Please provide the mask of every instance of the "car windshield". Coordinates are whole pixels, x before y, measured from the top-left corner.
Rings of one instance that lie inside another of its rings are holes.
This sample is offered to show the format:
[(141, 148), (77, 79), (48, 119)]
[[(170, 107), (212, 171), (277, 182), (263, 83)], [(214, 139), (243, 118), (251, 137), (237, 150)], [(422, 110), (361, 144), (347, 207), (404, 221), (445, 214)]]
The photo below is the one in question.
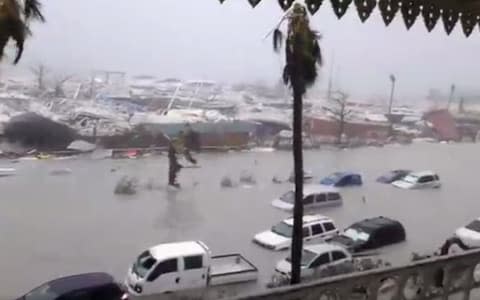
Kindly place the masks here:
[[(316, 253), (309, 250), (304, 249), (302, 252), (301, 266), (307, 266), (311, 263), (313, 259), (315, 259), (317, 255)], [(288, 257), (286, 260), (291, 263), (291, 257)]]
[(291, 238), (292, 236), (293, 231), (293, 227), (283, 222), (280, 222), (272, 227), (271, 230), (273, 232), (279, 235), (284, 237)]
[(414, 184), (418, 182), (418, 177), (414, 175), (408, 175), (406, 176), (405, 176), (402, 180), (409, 183), (413, 183)]
[(156, 259), (152, 257), (152, 256), (149, 251), (145, 251), (139, 256), (137, 260), (134, 264), (132, 270), (135, 274), (141, 278), (144, 278), (152, 267), (157, 263)]
[(354, 241), (368, 241), (370, 235), (367, 233), (358, 229), (353, 228), (349, 228), (342, 234), (345, 236), (346, 236)]
[(24, 298), (26, 300), (55, 300), (59, 295), (54, 292), (48, 284), (46, 284), (33, 290), (27, 294)]
[(293, 205), (295, 197), (295, 193), (292, 191), (290, 191), (286, 193), (280, 197), (280, 200), (285, 201), (283, 202), (292, 203)]
[(474, 220), (474, 221), (467, 225), (466, 228), (473, 231), (480, 232), (480, 220)]
[(328, 185), (337, 183), (340, 179), (342, 175), (341, 173), (334, 173), (327, 177), (323, 179), (322, 179), (320, 183), (323, 184)]

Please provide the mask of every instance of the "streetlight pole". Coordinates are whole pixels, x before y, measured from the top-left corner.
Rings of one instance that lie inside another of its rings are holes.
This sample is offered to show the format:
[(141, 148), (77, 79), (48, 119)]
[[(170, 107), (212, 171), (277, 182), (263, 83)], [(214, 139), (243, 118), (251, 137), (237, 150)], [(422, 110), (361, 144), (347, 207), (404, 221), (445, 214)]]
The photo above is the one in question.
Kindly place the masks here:
[(389, 103), (388, 112), (389, 130), (388, 134), (390, 138), (393, 134), (393, 125), (392, 112), (392, 108), (394, 97), (395, 88), (396, 78), (392, 73), (390, 76), (391, 86), (391, 90)]
[(391, 114), (392, 112), (392, 108), (394, 96), (395, 86), (396, 81), (396, 77), (392, 74), (390, 75), (391, 87), (391, 91), (389, 103), (388, 113)]
[(451, 103), (453, 102), (453, 100), (456, 88), (455, 84), (452, 84), (450, 88), (450, 94), (449, 99), (447, 105), (447, 111), (449, 111)]

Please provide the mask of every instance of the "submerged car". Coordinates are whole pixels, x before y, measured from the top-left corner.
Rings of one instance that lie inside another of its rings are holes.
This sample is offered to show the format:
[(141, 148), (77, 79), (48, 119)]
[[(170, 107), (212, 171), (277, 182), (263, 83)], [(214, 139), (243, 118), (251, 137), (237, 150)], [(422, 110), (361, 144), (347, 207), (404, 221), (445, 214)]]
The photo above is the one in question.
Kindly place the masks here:
[[(303, 193), (304, 195), (303, 200), (303, 204), (305, 209), (313, 209), (325, 207), (329, 207), (342, 205), (343, 200), (339, 192), (336, 188), (327, 186), (319, 185), (305, 185)], [(289, 211), (293, 210), (294, 206), (295, 198), (295, 194), (294, 190), (290, 190), (277, 199), (272, 201), (272, 206), (280, 209)]]
[(399, 188), (408, 189), (424, 189), (437, 188), (441, 187), (440, 177), (435, 173), (431, 171), (423, 171), (421, 172), (417, 172), (409, 174), (403, 178), (399, 180), (393, 182), (392, 185)]
[[(253, 241), (257, 244), (271, 250), (280, 250), (287, 249), (290, 247), (293, 234), (293, 218), (284, 220), (275, 225), (269, 230), (259, 233), (254, 237)], [(321, 215), (303, 215), (303, 239), (305, 242), (316, 239), (320, 241), (327, 241), (340, 232), (331, 218)]]
[(123, 286), (115, 282), (114, 278), (110, 275), (105, 273), (87, 273), (55, 279), (40, 286), (34, 289), (25, 295), (16, 300), (81, 300), (86, 299), (97, 300), (125, 300), (129, 298)]
[(376, 181), (380, 183), (390, 184), (391, 183), (402, 179), (406, 176), (412, 172), (409, 170), (404, 170), (400, 169), (398, 170), (394, 170), (379, 177), (378, 177)]
[[(303, 174), (303, 178), (304, 182), (305, 182), (309, 181), (313, 179), (313, 173), (311, 171), (305, 170), (304, 170)], [(295, 181), (295, 176), (294, 172), (292, 172), (289, 177), (288, 181), (291, 183), (294, 183)]]
[(360, 174), (356, 173), (346, 172), (336, 172), (327, 177), (323, 178), (320, 182), (321, 185), (332, 186), (337, 187), (360, 186), (363, 184), (362, 178)]
[[(315, 273), (319, 273), (324, 269), (346, 263), (353, 263), (353, 259), (350, 253), (346, 249), (339, 245), (324, 243), (310, 246), (305, 246), (302, 253), (301, 264), (301, 277), (304, 278), (312, 277)], [(275, 268), (275, 271), (286, 276), (290, 276), (292, 268), (291, 263), (291, 258), (287, 256), (287, 258), (278, 262)]]
[(355, 223), (350, 226), (341, 234), (332, 238), (331, 242), (343, 245), (345, 247), (353, 252), (359, 252), (374, 249), (393, 244), (405, 241), (406, 237), (406, 233), (402, 224), (398, 221), (388, 218), (380, 216), (375, 218), (366, 219)]
[(474, 220), (465, 226), (459, 228), (455, 231), (454, 236), (446, 241), (442, 246), (440, 250), (440, 255), (452, 254), (456, 254), (468, 250), (473, 249), (480, 248), (480, 218)]

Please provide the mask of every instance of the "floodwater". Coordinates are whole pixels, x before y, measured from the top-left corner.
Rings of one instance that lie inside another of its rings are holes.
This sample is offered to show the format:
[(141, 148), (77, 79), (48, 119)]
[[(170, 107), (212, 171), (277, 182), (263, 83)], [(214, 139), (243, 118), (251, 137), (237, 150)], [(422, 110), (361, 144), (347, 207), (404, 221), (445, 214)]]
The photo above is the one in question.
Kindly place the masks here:
[[(272, 176), (287, 178), (292, 169), (292, 157), (290, 152), (234, 152), (197, 155), (202, 168), (181, 170), (179, 180), (184, 189), (177, 192), (166, 192), (167, 165), (166, 156), (136, 160), (99, 160), (81, 159), (58, 161), (24, 161), (14, 164), (8, 161), (0, 162), (0, 167), (13, 167), (17, 169), (17, 176), (0, 178), (0, 269), (3, 273), (0, 280), (0, 299), (11, 299), (50, 279), (82, 272), (103, 271), (111, 273), (119, 280), (123, 280), (128, 267), (142, 250), (159, 243), (188, 240), (203, 240), (216, 254), (240, 252), (260, 268), (259, 290), (270, 278), (276, 261), (287, 256), (287, 252), (275, 253), (261, 248), (251, 242), (253, 235), (290, 215), (272, 207), (270, 201), (291, 188), (290, 184), (272, 184)], [(409, 146), (393, 146), (347, 150), (322, 150), (305, 153), (305, 167), (319, 177), (338, 170), (357, 171), (364, 175), (364, 187), (343, 189), (344, 206), (316, 211), (333, 218), (341, 228), (361, 219), (381, 215), (397, 218), (406, 226), (408, 242), (380, 250), (395, 264), (407, 262), (411, 251), (428, 252), (435, 250), (455, 229), (480, 215), (479, 182), (479, 144), (417, 144)], [(438, 190), (407, 191), (376, 183), (375, 178), (387, 170), (402, 168), (418, 170), (430, 169), (438, 172), (443, 182), (443, 187)], [(153, 183), (153, 189), (142, 189), (134, 196), (113, 195), (115, 183), (125, 174), (139, 177), (141, 184)], [(226, 189), (220, 187), (221, 178), (227, 174), (237, 181), (243, 170), (255, 174), (257, 185), (248, 188), (242, 187)], [(52, 176), (50, 171), (71, 168), (72, 174)]]

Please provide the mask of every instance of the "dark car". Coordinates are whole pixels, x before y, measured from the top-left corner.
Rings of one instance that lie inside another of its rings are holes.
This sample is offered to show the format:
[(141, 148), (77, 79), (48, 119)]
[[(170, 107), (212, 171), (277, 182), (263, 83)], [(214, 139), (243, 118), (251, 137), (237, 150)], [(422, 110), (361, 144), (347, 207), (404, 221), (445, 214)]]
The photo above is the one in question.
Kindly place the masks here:
[(320, 182), (320, 184), (325, 185), (337, 187), (358, 186), (362, 185), (363, 184), (361, 175), (356, 173), (348, 172), (336, 172), (327, 177), (323, 178)]
[(17, 299), (18, 300), (123, 300), (128, 299), (125, 289), (115, 281), (111, 275), (104, 273), (88, 273), (55, 279), (40, 286), (34, 289), (27, 294)]
[(341, 244), (347, 248), (352, 252), (359, 252), (374, 249), (393, 244), (405, 241), (406, 237), (406, 233), (402, 224), (395, 220), (384, 217), (377, 217), (360, 221), (353, 224), (342, 233), (332, 239), (332, 242)]
[(403, 170), (399, 169), (401, 170), (394, 170), (377, 178), (377, 182), (388, 184), (389, 184), (395, 181), (402, 179), (406, 176), (412, 172), (409, 170)]

